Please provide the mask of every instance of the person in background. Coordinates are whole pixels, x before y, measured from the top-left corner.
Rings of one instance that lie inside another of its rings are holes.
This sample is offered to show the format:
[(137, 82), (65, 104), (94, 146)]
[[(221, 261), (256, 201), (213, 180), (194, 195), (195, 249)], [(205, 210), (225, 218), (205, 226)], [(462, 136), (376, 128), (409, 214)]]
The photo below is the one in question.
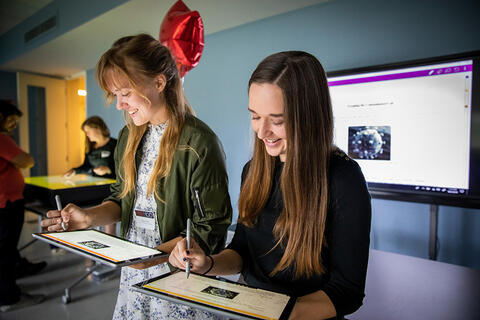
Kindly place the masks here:
[(83, 173), (95, 176), (116, 179), (114, 159), (113, 156), (117, 141), (115, 138), (110, 137), (110, 132), (104, 121), (99, 116), (93, 116), (88, 118), (83, 122), (81, 127), (85, 134), (85, 158), (83, 164), (80, 166), (69, 170), (63, 175), (67, 178), (79, 173)]
[(21, 257), (17, 248), (24, 221), (24, 202), (23, 197), (24, 179), (20, 169), (27, 169), (34, 165), (33, 157), (19, 148), (9, 134), (16, 128), (22, 113), (18, 108), (8, 101), (0, 99), (0, 311), (4, 312), (13, 310), (41, 302), (45, 299), (44, 295), (31, 295), (21, 291), (16, 282), (17, 278), (34, 275), (47, 266), (46, 262), (32, 263)]
[[(116, 179), (114, 157), (114, 152), (117, 142), (118, 141), (110, 136), (110, 131), (103, 119), (98, 116), (93, 116), (88, 118), (83, 122), (81, 127), (85, 134), (85, 158), (83, 163), (81, 166), (68, 170), (64, 175), (64, 177), (68, 178), (78, 174), (83, 173), (95, 176), (113, 179)], [(117, 233), (115, 229), (116, 223), (105, 226), (106, 233), (114, 235)]]
[(332, 318), (343, 319), (344, 315), (352, 313), (361, 306), (364, 295), (369, 249), (369, 238), (371, 218), (370, 196), (362, 173), (357, 163), (333, 145), (333, 120), (331, 102), (325, 73), (319, 61), (313, 56), (304, 52), (290, 51), (274, 54), (264, 59), (252, 74), (249, 83), (249, 111), (251, 115), (251, 124), (256, 136), (252, 159), (244, 166), (239, 201), (239, 217), (235, 235), (227, 248), (217, 255), (209, 256), (193, 241), (193, 247), (187, 253), (184, 239), (178, 243), (168, 259), (172, 265), (184, 269), (186, 259), (190, 259), (193, 272), (220, 275), (234, 274), (241, 272), (246, 283), (252, 286), (288, 294), (297, 298), (290, 319), (321, 319)]
[[(60, 231), (62, 218), (66, 222), (69, 230), (77, 230), (121, 220), (121, 236), (131, 241), (169, 253), (186, 233), (186, 224), (188, 217), (192, 222), (191, 233), (206, 253), (217, 253), (224, 247), (226, 232), (232, 216), (224, 154), (220, 141), (212, 130), (196, 117), (185, 99), (180, 77), (174, 60), (169, 50), (149, 34), (119, 38), (102, 56), (97, 66), (97, 80), (111, 102), (116, 97), (116, 108), (124, 112), (127, 125), (120, 132), (115, 153), (117, 180), (111, 187), (112, 195), (99, 206), (83, 209), (69, 203), (62, 211), (49, 211), (42, 225), (50, 231)], [(155, 261), (122, 268), (118, 297), (113, 319), (198, 319), (211, 318), (212, 314), (135, 292), (132, 285), (170, 271), (166, 263), (167, 257)], [(201, 206), (195, 206), (194, 199), (199, 199)]]

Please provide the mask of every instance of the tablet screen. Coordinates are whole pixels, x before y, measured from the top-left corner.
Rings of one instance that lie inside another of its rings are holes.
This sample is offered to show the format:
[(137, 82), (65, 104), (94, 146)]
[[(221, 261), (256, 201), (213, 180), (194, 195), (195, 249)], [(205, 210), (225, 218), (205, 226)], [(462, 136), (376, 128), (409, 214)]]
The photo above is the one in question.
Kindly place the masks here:
[(141, 292), (149, 294), (172, 301), (178, 300), (177, 302), (181, 303), (187, 301), (192, 303), (197, 306), (202, 306), (207, 310), (214, 312), (219, 310), (236, 315), (241, 315), (246, 318), (259, 319), (280, 319), (287, 318), (295, 299), (283, 294), (251, 287), (244, 285), (214, 278), (191, 274), (187, 280), (185, 272), (177, 272), (155, 278), (135, 286)]
[(46, 233), (40, 233), (34, 234), (35, 237), (44, 240), (49, 240), (60, 246), (75, 252), (79, 252), (96, 257), (114, 264), (125, 265), (142, 262), (148, 260), (159, 257), (166, 254), (158, 250), (144, 246), (95, 230), (79, 230), (77, 231), (58, 232)]

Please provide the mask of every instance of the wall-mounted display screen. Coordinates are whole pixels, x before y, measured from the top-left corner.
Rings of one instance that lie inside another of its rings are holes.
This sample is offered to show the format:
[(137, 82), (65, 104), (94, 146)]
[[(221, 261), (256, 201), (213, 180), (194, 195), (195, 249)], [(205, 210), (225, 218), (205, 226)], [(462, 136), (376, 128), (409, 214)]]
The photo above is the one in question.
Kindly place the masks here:
[(358, 69), (329, 72), (328, 77), (335, 124), (334, 143), (360, 164), (373, 197), (470, 207), (480, 207), (480, 130), (478, 120), (480, 116), (479, 96), (480, 92), (480, 52), (474, 52), (445, 57), (440, 57)]

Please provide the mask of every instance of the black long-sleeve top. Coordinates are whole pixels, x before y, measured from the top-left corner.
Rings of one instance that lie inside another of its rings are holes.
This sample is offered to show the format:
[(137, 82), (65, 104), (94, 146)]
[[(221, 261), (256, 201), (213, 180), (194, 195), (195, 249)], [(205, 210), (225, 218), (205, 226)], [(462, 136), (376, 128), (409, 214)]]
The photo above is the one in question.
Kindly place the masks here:
[[(322, 290), (326, 293), (334, 305), (339, 318), (356, 311), (362, 304), (364, 293), (369, 250), (369, 238), (371, 218), (370, 198), (363, 175), (357, 163), (342, 153), (336, 151), (331, 158), (329, 169), (329, 201), (325, 233), (327, 246), (322, 249), (322, 261), (326, 269), (326, 273), (306, 278), (294, 279), (294, 272), (292, 267), (278, 273), (273, 277), (269, 277), (270, 273), (279, 262), (284, 252), (281, 246), (277, 246), (273, 251), (269, 252), (276, 243), (272, 230), (283, 208), (282, 194), (280, 188), (280, 178), (284, 163), (277, 161), (271, 193), (266, 205), (259, 215), (256, 225), (251, 229), (239, 223), (231, 243), (228, 248), (234, 250), (242, 257), (243, 263), (242, 274), (246, 283), (252, 286), (279, 292), (298, 297)], [(249, 163), (243, 168), (242, 183), (248, 171)]]
[[(89, 153), (85, 154), (85, 158), (83, 163), (81, 166), (74, 168), (76, 174), (83, 173), (88, 174), (94, 176), (115, 179), (116, 177), (115, 171), (114, 152), (117, 142), (117, 140), (111, 137), (108, 142), (103, 146), (96, 149), (91, 150)], [(106, 166), (110, 168), (111, 173), (101, 176), (96, 174), (93, 169), (100, 166)]]

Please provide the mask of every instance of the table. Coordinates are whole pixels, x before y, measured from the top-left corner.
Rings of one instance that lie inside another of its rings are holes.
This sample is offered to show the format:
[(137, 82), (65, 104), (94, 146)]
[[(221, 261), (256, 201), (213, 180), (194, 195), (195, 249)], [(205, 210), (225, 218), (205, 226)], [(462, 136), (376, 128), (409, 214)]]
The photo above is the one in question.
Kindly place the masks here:
[(99, 203), (110, 194), (110, 185), (116, 181), (112, 179), (91, 176), (84, 174), (78, 174), (66, 179), (62, 176), (47, 176), (25, 177), (25, 189), (24, 193), (26, 202), (31, 203), (35, 201), (49, 209), (56, 208), (55, 195), (59, 194), (62, 200), (62, 205), (69, 203), (74, 203), (80, 205), (85, 205)]
[(387, 319), (391, 320), (402, 319), (480, 319), (480, 270), (468, 268), (456, 265), (371, 249), (367, 274), (366, 293), (363, 306), (354, 314), (346, 316), (347, 319)]

